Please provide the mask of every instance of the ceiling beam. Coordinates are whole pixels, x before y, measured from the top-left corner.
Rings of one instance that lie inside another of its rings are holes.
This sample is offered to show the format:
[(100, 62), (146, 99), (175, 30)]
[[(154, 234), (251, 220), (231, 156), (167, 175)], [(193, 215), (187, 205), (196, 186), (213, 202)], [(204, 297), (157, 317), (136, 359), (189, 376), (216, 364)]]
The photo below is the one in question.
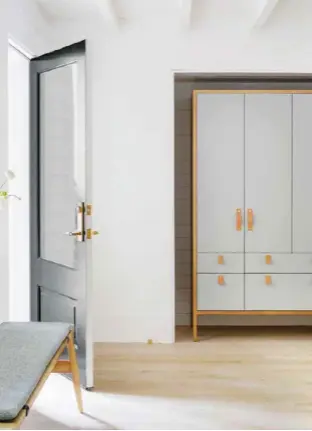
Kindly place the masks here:
[(112, 0), (95, 0), (95, 4), (96, 3), (99, 10), (106, 23), (113, 27), (117, 28), (119, 25), (119, 18), (115, 7), (116, 3)]
[(190, 28), (191, 24), (192, 10), (193, 4), (193, 0), (180, 0), (180, 6), (181, 22), (183, 27), (186, 28)]
[(253, 27), (258, 28), (263, 27), (266, 23), (271, 15), (273, 11), (276, 7), (279, 1), (280, 0), (258, 0), (260, 4), (258, 9), (256, 18)]

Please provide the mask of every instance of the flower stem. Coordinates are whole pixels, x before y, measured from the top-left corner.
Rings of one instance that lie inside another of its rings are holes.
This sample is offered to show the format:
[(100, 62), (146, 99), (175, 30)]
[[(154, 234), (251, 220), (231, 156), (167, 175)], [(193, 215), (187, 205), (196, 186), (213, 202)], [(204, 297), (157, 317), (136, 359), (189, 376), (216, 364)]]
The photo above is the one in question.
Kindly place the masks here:
[(7, 179), (1, 184), (0, 189), (1, 190), (3, 186), (7, 183)]

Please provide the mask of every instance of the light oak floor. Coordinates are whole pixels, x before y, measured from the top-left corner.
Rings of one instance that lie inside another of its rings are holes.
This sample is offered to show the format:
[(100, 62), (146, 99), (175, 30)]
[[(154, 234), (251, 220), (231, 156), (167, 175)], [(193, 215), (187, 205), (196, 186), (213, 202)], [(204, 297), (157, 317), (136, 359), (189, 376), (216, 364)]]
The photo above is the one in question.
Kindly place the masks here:
[(83, 393), (85, 415), (77, 413), (71, 382), (59, 375), (51, 376), (23, 425), (23, 429), (238, 429), (312, 429), (312, 328), (285, 329), (256, 328), (244, 329), (202, 329), (202, 340), (198, 343), (192, 343), (190, 329), (182, 329), (178, 331), (177, 343), (173, 345), (121, 344), (97, 344), (95, 350), (95, 391)]
[(312, 428), (312, 328), (293, 328), (201, 329), (201, 342), (192, 343), (190, 328), (178, 330), (176, 345), (124, 345), (120, 344), (98, 345), (96, 349), (96, 390), (109, 393), (166, 399), (172, 399), (172, 410), (164, 420), (168, 428), (175, 427), (170, 418), (176, 406), (188, 406), (192, 427), (199, 428), (203, 426), (203, 417), (207, 427), (264, 429), (271, 428)]

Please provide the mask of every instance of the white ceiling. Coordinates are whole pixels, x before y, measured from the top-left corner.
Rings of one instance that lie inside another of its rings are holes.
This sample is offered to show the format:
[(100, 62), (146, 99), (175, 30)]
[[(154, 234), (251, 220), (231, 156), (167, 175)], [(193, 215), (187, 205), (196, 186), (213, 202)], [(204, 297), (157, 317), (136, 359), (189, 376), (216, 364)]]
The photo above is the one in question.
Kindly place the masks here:
[(37, 4), (41, 7), (45, 14), (51, 18), (57, 18), (72, 19), (79, 18), (89, 12), (94, 12), (97, 6), (95, 1), (91, 0), (36, 0)]
[(213, 26), (224, 26), (230, 24), (239, 25), (242, 21), (250, 23), (252, 27), (263, 27), (269, 22), (276, 21), (284, 9), (291, 19), (291, 10), (295, 11), (299, 8), (303, 8), (305, 14), (311, 14), (312, 0), (33, 0), (38, 4), (46, 18), (50, 20), (57, 19), (73, 20), (96, 15), (112, 22), (119, 23), (123, 21), (134, 21), (138, 19), (151, 19), (162, 16), (163, 18), (178, 17), (182, 25), (190, 28), (198, 25)]

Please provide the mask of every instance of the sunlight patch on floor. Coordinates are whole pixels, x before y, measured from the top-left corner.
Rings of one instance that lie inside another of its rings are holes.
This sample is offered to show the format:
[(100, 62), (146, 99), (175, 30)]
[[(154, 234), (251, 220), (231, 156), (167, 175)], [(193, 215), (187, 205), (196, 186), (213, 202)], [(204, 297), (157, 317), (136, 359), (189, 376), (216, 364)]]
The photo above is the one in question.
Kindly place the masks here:
[(85, 414), (81, 415), (77, 410), (71, 382), (62, 376), (53, 374), (49, 379), (24, 423), (22, 429), (108, 429), (263, 429), (299, 429), (311, 428), (312, 423), (311, 417), (300, 414), (300, 418), (293, 414), (263, 410), (263, 406), (248, 405), (241, 403), (222, 403), (209, 399), (185, 399), (137, 396), (129, 395), (118, 395), (84, 391), (83, 395)]

